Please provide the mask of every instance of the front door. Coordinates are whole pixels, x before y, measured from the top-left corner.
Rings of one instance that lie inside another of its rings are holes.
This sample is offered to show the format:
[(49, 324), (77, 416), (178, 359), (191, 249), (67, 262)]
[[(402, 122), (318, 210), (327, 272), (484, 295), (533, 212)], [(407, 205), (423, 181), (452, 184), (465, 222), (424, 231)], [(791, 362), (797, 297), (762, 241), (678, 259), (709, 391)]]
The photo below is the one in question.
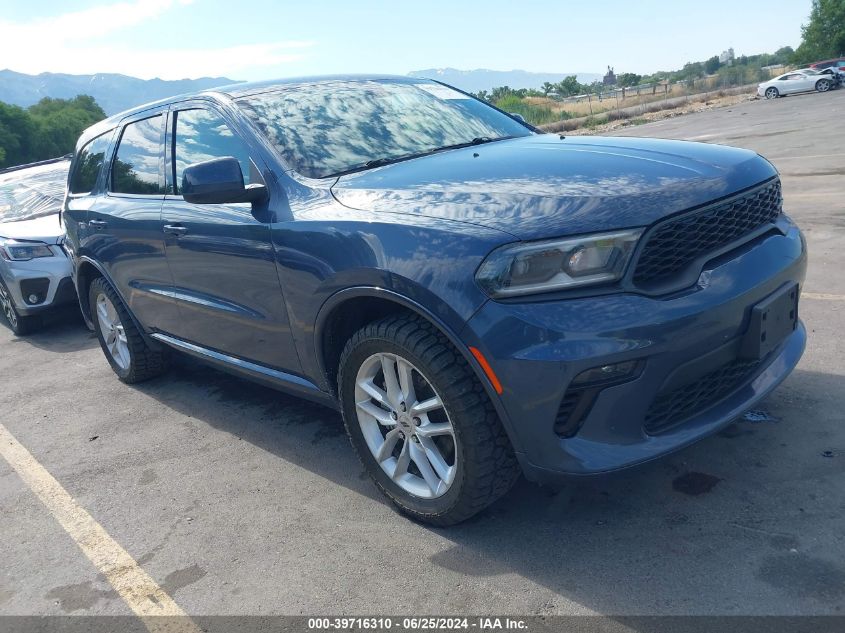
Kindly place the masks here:
[(172, 333), (182, 339), (228, 355), (295, 373), (299, 368), (276, 267), (267, 208), (255, 208), (250, 204), (191, 204), (184, 201), (179, 191), (185, 166), (229, 155), (239, 160), (246, 184), (261, 178), (247, 146), (219, 112), (200, 105), (196, 107), (184, 106), (171, 112), (169, 126), (172, 141), (167, 169), (172, 183), (162, 209), (167, 259), (174, 279), (173, 294), (180, 306), (181, 322)]

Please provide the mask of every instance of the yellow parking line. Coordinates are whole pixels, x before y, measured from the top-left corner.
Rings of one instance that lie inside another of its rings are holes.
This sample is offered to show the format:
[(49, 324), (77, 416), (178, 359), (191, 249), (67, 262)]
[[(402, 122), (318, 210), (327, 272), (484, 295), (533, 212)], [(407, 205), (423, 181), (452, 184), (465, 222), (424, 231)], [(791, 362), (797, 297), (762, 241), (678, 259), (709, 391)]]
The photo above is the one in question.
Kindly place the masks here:
[(818, 300), (835, 301), (845, 301), (845, 295), (834, 294), (802, 292), (801, 294), (801, 298), (805, 298)]
[(174, 601), (105, 530), (13, 436), (4, 425), (0, 423), (0, 453), (26, 484), (38, 497), (54, 517), (94, 565), (106, 578), (120, 596), (151, 632), (176, 631), (187, 633), (199, 633), (200, 629), (196, 625)]

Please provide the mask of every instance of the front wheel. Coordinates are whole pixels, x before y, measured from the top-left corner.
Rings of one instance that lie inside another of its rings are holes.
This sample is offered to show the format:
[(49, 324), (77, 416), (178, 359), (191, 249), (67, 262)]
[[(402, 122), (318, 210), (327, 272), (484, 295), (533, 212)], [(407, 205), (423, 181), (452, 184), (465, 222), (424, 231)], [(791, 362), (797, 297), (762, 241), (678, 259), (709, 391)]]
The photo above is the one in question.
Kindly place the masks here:
[(4, 282), (0, 279), (0, 308), (10, 327), (17, 336), (23, 336), (31, 333), (39, 328), (42, 324), (41, 317), (38, 315), (25, 316), (18, 313), (10, 293)]
[(821, 92), (826, 92), (830, 90), (831, 86), (831, 82), (825, 79), (822, 79), (817, 82), (815, 86), (816, 91)]
[(382, 492), (403, 512), (416, 519), (438, 526), (452, 525), (473, 516), (509, 490), (518, 477), (519, 469), (508, 438), (483, 388), (465, 360), (433, 325), (416, 316), (396, 316), (370, 324), (355, 333), (344, 348), (340, 365), (339, 387), (346, 430), (364, 466)]
[(131, 317), (128, 310), (116, 292), (103, 277), (94, 280), (89, 290), (89, 308), (96, 334), (102, 349), (110, 365), (121, 381), (128, 384), (144, 381), (159, 375), (167, 369), (169, 356), (166, 350), (157, 350), (150, 347), (146, 342)]
[(765, 98), (768, 99), (774, 99), (779, 97), (779, 93), (778, 89), (774, 87), (771, 87), (765, 90)]

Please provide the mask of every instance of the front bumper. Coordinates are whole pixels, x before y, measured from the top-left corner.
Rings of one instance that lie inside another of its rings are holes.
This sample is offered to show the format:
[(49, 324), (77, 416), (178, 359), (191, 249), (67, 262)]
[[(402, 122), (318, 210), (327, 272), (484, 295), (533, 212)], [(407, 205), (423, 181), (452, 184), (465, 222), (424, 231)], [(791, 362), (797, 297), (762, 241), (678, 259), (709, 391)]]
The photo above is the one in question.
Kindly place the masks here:
[[(70, 261), (59, 244), (49, 246), (56, 256), (35, 259), (27, 261), (2, 261), (2, 275), (17, 310), (20, 315), (32, 315), (54, 307), (75, 301), (76, 295), (71, 275), (72, 270)], [(27, 299), (33, 293), (38, 299), (31, 304)]]
[[(807, 334), (802, 323), (765, 358), (737, 373), (719, 392), (700, 383), (735, 356), (750, 322), (751, 307), (789, 283), (802, 283), (806, 272), (806, 246), (798, 228), (784, 217), (778, 225), (782, 233), (769, 233), (715, 263), (708, 264), (696, 287), (668, 298), (621, 294), (530, 303), (487, 302), (470, 321), (461, 336), (468, 344), (479, 348), (490, 362), (504, 388), (497, 406), (528, 478), (545, 482), (562, 474), (591, 474), (624, 468), (672, 452), (722, 428), (776, 387), (794, 368), (803, 352)], [(600, 389), (582, 415), (579, 428), (570, 438), (555, 431), (572, 378), (589, 368), (637, 360), (638, 371), (629, 381)], [(678, 420), (663, 418), (659, 429), (653, 424), (655, 407), (666, 400), (667, 393), (678, 396), (687, 406)], [(687, 394), (701, 396), (690, 407)]]

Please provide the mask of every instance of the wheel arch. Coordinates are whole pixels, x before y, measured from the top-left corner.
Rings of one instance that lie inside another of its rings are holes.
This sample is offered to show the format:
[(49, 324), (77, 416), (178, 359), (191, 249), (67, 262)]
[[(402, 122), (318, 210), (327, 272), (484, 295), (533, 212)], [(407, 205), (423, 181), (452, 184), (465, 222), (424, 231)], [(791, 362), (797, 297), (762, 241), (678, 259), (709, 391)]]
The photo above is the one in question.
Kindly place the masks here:
[(91, 316), (88, 298), (91, 283), (98, 277), (104, 277), (111, 283), (107, 276), (100, 266), (88, 257), (80, 257), (76, 265), (74, 278), (79, 306), (86, 323), (89, 329), (93, 329), (93, 322)]
[(458, 332), (426, 307), (390, 289), (361, 286), (342, 290), (331, 296), (322, 306), (317, 316), (314, 331), (315, 356), (321, 375), (332, 394), (337, 398), (337, 376), (340, 358), (344, 345), (351, 335), (367, 323), (397, 312), (404, 312), (424, 318), (440, 331), (460, 353), (469, 365), (480, 382), (497, 412), (515, 451), (520, 452), (516, 435), (498, 394), (476, 358), (459, 336)]
[(74, 279), (80, 308), (87, 327), (93, 330), (93, 325), (88, 298), (91, 284), (98, 278), (103, 278), (115, 292), (123, 303), (133, 322), (148, 346), (154, 349), (162, 349), (162, 344), (150, 337), (133, 313), (126, 298), (101, 265), (94, 260), (86, 256), (80, 256), (75, 265)]

